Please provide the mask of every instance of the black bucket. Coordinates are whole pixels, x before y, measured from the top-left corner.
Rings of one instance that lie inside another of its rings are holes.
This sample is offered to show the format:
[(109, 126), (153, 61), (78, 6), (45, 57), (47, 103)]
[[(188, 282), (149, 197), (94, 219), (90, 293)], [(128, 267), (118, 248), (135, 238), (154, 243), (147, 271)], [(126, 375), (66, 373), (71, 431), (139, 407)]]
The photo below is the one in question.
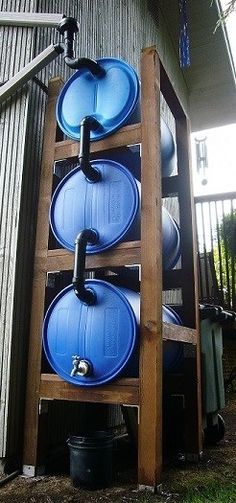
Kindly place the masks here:
[(67, 441), (70, 451), (70, 476), (74, 486), (89, 489), (95, 489), (104, 488), (110, 485), (113, 477), (112, 468), (112, 453), (113, 435), (108, 432), (102, 431), (94, 431), (78, 436), (71, 436)]

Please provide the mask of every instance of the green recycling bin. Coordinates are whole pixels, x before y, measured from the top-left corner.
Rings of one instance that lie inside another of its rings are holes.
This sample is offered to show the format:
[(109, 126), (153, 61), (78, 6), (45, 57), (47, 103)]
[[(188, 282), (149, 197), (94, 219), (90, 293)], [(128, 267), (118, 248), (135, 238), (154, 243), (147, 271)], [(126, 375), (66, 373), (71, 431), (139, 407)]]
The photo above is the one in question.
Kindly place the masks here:
[(212, 444), (216, 443), (224, 437), (225, 429), (223, 417), (218, 412), (225, 407), (225, 396), (222, 359), (223, 353), (222, 326), (221, 320), (222, 318), (222, 310), (219, 306), (200, 305), (200, 310), (201, 354), (202, 384), (202, 396), (203, 418), (204, 435), (205, 443)]

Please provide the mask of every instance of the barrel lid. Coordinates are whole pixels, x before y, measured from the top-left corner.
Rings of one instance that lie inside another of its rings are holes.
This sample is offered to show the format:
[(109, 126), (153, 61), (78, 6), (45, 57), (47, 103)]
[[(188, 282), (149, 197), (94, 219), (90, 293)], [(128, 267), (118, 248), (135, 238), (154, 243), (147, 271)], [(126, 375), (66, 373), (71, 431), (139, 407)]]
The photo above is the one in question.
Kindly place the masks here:
[(175, 267), (180, 257), (180, 233), (179, 228), (176, 222), (169, 213), (163, 205), (162, 210), (162, 217), (163, 239), (162, 243), (163, 259), (163, 265), (165, 270), (169, 270)]
[(173, 135), (169, 127), (161, 116), (161, 156), (162, 172), (162, 176), (166, 177), (170, 176), (173, 172), (175, 167), (176, 162), (175, 153), (175, 145)]
[(64, 85), (57, 101), (56, 115), (59, 126), (66, 135), (76, 140), (80, 139), (80, 124), (82, 119), (86, 116), (94, 116), (102, 126), (91, 133), (91, 140), (98, 140), (114, 132), (126, 123), (136, 106), (139, 95), (139, 83), (137, 75), (133, 68), (123, 61), (119, 59), (111, 58), (104, 58), (96, 60), (105, 72), (98, 76), (93, 76), (89, 70), (85, 69), (81, 69), (75, 72)]
[(95, 183), (88, 181), (81, 170), (76, 168), (67, 175), (63, 179), (58, 186), (53, 196), (50, 211), (50, 221), (52, 230), (56, 238), (63, 247), (73, 251), (75, 247), (74, 243), (77, 236), (84, 228), (91, 228), (97, 231), (98, 235), (98, 240), (96, 244), (87, 246), (86, 252), (91, 254), (103, 251), (115, 245), (124, 238), (131, 226), (137, 214), (139, 207), (139, 184), (125, 167), (111, 160), (102, 159), (91, 162), (92, 166), (100, 172), (101, 176), (101, 180)]
[[(94, 386), (103, 384), (118, 376), (126, 365), (134, 349), (136, 341), (137, 324), (134, 312), (124, 294), (118, 289), (105, 281), (97, 280), (86, 280), (85, 286), (92, 289), (95, 293), (97, 298), (96, 304), (89, 306), (81, 302), (76, 296), (71, 285), (62, 290), (49, 307), (45, 317), (43, 328), (43, 342), (45, 353), (50, 364), (56, 373), (70, 383), (83, 386)], [(70, 376), (73, 368), (72, 361), (75, 354), (91, 362), (93, 370), (90, 376), (83, 377), (79, 376)]]
[[(103, 159), (107, 159), (115, 161), (120, 164), (124, 166), (125, 168), (129, 170), (136, 180), (141, 181), (141, 158), (140, 145), (136, 143), (136, 145), (121, 147), (107, 151), (103, 151), (102, 155)], [(96, 161), (97, 153), (90, 153), (90, 159)]]

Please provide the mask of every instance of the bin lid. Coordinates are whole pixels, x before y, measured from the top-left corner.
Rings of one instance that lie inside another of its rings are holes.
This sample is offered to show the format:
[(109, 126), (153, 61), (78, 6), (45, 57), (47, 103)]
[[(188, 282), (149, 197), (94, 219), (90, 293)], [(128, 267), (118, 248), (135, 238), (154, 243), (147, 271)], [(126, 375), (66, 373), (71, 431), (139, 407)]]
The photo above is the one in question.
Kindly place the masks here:
[(97, 119), (101, 126), (95, 131), (91, 132), (91, 140), (98, 140), (114, 132), (127, 122), (135, 108), (139, 97), (139, 81), (135, 70), (125, 62), (119, 59), (113, 58), (104, 58), (96, 60), (105, 72), (99, 76), (93, 76), (90, 71), (84, 68), (77, 71), (71, 76), (62, 89), (57, 102), (56, 113), (57, 120), (60, 127), (65, 134), (71, 138), (76, 140), (80, 140), (80, 124), (82, 119), (87, 116), (92, 116)]

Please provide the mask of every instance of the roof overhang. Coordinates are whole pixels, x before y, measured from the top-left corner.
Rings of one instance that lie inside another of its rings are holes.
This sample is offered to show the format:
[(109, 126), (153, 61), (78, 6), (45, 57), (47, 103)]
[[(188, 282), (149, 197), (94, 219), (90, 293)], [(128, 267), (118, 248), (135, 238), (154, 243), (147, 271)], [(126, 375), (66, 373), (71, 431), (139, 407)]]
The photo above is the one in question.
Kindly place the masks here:
[[(211, 2), (211, 0), (188, 0), (187, 5), (191, 61), (191, 66), (183, 70), (183, 75), (188, 92), (189, 108), (189, 114), (192, 130), (196, 131), (224, 125), (236, 122), (236, 75), (226, 30), (222, 24), (215, 30), (216, 25), (219, 18), (220, 5), (218, 0)], [(179, 17), (178, 4), (178, 0), (172, 1), (160, 0), (160, 7), (168, 28), (169, 34), (176, 51), (176, 56), (178, 56)]]

